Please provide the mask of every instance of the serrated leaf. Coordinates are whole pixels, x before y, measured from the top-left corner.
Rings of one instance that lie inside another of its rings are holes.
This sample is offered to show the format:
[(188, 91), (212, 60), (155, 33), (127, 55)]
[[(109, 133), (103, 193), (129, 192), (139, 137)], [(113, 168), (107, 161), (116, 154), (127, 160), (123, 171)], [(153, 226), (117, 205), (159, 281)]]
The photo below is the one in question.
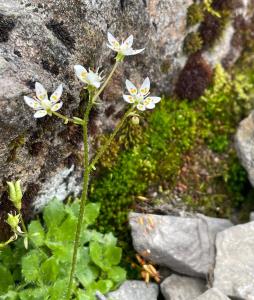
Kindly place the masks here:
[(65, 299), (67, 291), (68, 283), (68, 279), (63, 279), (55, 282), (49, 290), (50, 300), (56, 300)]
[(87, 293), (83, 290), (79, 289), (77, 295), (77, 300), (98, 300), (94, 297), (96, 296), (91, 296), (87, 295)]
[(0, 296), (0, 299), (3, 300), (17, 300), (18, 298), (18, 293), (14, 291), (9, 291), (5, 294)]
[(56, 279), (59, 271), (59, 267), (58, 263), (54, 257), (50, 257), (50, 258), (43, 262), (41, 266), (40, 275), (45, 284), (52, 282), (54, 282)]
[(93, 293), (93, 295), (95, 295), (96, 291), (100, 291), (102, 294), (106, 294), (110, 291), (114, 284), (113, 283), (111, 280), (100, 280), (96, 282), (93, 282), (88, 288), (88, 292), (90, 295), (92, 291)]
[(29, 226), (28, 229), (29, 238), (33, 243), (35, 245), (38, 247), (42, 246), (44, 244), (45, 234), (44, 230), (40, 222), (41, 221), (35, 220), (37, 221), (32, 221)]
[[(38, 280), (39, 276), (40, 262), (41, 264), (42, 258), (43, 260), (42, 254), (37, 250), (31, 250), (27, 255), (22, 258), (22, 274), (26, 282), (35, 282)], [(45, 257), (44, 257), (45, 260), (47, 258)]]
[(85, 210), (84, 218), (84, 222), (86, 225), (90, 225), (93, 224), (99, 215), (100, 209), (100, 203), (90, 203), (86, 205)]
[(19, 295), (20, 300), (45, 300), (49, 299), (48, 293), (48, 289), (47, 287), (43, 287), (41, 288), (34, 288), (26, 289), (22, 291), (20, 291), (18, 295)]
[(90, 248), (90, 254), (91, 258), (96, 265), (100, 267), (103, 271), (107, 271), (112, 267), (110, 266), (116, 265), (120, 262), (121, 258), (122, 252), (121, 248), (114, 246), (109, 245), (104, 245), (100, 243), (96, 242), (91, 242), (90, 245), (89, 250)]
[(120, 283), (124, 281), (126, 278), (126, 271), (122, 268), (118, 266), (113, 266), (108, 272), (108, 278), (112, 280), (116, 283)]
[(63, 220), (66, 214), (65, 212), (65, 208), (63, 203), (56, 199), (52, 199), (49, 204), (44, 208), (43, 213), (43, 218), (46, 224), (48, 229), (51, 229), (59, 226)]
[(48, 241), (46, 240), (45, 242), (46, 246), (52, 250), (53, 254), (57, 260), (67, 263), (70, 263), (72, 258), (73, 244), (68, 243), (70, 244), (59, 242), (54, 242)]
[(14, 283), (13, 278), (11, 273), (6, 267), (1, 264), (0, 267), (0, 295), (5, 294), (8, 290), (9, 288), (13, 286)]

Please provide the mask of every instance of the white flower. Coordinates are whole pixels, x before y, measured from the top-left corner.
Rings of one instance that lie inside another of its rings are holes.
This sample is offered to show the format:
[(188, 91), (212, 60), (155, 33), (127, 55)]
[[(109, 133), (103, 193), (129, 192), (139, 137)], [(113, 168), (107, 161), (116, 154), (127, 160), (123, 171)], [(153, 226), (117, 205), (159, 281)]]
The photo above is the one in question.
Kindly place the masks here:
[(92, 86), (96, 88), (99, 88), (101, 84), (102, 78), (99, 73), (98, 75), (98, 70), (95, 72), (93, 72), (90, 68), (88, 72), (83, 66), (79, 65), (75, 65), (74, 67), (76, 75), (80, 80), (88, 85)]
[(47, 115), (52, 115), (52, 112), (57, 111), (62, 107), (63, 103), (62, 101), (59, 102), (61, 96), (63, 91), (63, 87), (61, 83), (52, 95), (51, 96), (49, 101), (48, 96), (48, 94), (46, 90), (43, 86), (43, 85), (37, 82), (35, 84), (36, 97), (32, 98), (25, 96), (24, 95), (24, 100), (28, 106), (32, 107), (36, 111), (34, 115), (35, 118), (39, 118), (43, 117)]
[(130, 35), (125, 41), (120, 44), (110, 32), (108, 32), (108, 40), (109, 44), (107, 44), (108, 47), (114, 51), (119, 53), (119, 54), (124, 56), (133, 55), (140, 53), (144, 50), (144, 48), (135, 50), (132, 48), (133, 40), (133, 35)]
[(126, 87), (130, 94), (131, 95), (123, 95), (124, 100), (129, 103), (136, 105), (137, 109), (141, 111), (145, 111), (147, 109), (152, 109), (154, 108), (156, 103), (160, 102), (161, 98), (162, 97), (149, 96), (150, 92), (150, 81), (148, 77), (144, 80), (144, 81), (139, 89), (131, 82), (128, 80), (126, 80)]

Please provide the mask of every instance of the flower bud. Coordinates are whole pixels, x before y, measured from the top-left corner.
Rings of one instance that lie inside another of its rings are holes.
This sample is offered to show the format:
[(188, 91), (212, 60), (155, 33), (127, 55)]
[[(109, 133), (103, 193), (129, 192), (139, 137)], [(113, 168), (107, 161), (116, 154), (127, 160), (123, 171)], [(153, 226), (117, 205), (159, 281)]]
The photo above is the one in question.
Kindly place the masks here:
[(9, 189), (9, 197), (10, 199), (13, 203), (16, 208), (20, 211), (21, 209), (21, 202), (23, 195), (22, 196), (21, 182), (22, 181), (18, 180), (15, 182), (7, 182)]
[(13, 215), (9, 213), (8, 212), (8, 217), (6, 222), (7, 222), (10, 227), (11, 227), (14, 232), (16, 232), (20, 221), (20, 217), (18, 213), (18, 215)]
[(139, 117), (137, 116), (133, 116), (131, 120), (132, 122), (132, 124), (137, 125), (139, 125)]

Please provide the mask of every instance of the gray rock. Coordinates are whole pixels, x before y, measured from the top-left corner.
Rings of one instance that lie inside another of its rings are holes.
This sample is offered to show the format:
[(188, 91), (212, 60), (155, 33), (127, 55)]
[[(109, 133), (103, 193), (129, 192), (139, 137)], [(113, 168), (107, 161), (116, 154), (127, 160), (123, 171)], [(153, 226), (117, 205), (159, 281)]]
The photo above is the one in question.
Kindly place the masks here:
[(131, 280), (127, 280), (121, 285), (119, 289), (113, 292), (109, 293), (108, 298), (108, 300), (157, 300), (157, 299), (159, 292), (159, 288), (157, 284), (153, 283), (146, 284), (145, 282), (141, 281)]
[[(23, 95), (32, 95), (35, 81), (39, 81), (51, 92), (61, 81), (64, 85), (62, 114), (80, 116), (82, 102), (79, 98), (80, 84), (74, 75), (73, 65), (79, 63), (92, 68), (103, 67), (106, 74), (112, 66), (113, 53), (106, 46), (106, 34), (108, 30), (121, 39), (133, 34), (135, 38), (134, 43), (135, 48), (146, 47), (146, 51), (138, 56), (127, 58), (125, 64), (119, 68), (110, 85), (103, 94), (101, 109), (93, 116), (93, 132), (112, 129), (116, 122), (119, 111), (123, 106), (122, 96), (123, 82), (126, 77), (139, 83), (148, 74), (153, 84), (153, 92), (167, 94), (175, 88), (173, 84), (186, 60), (182, 53), (183, 40), (189, 31), (186, 27), (186, 13), (193, 0), (155, 0), (151, 1), (141, 0), (134, 1), (120, 0), (105, 1), (101, 0), (43, 0), (0, 0), (1, 47), (0, 52), (0, 174), (0, 195), (5, 191), (5, 181), (21, 177), (24, 188), (26, 203), (45, 204), (48, 200), (48, 194), (44, 192), (51, 183), (51, 178), (62, 176), (62, 182), (71, 180), (72, 184), (61, 188), (61, 194), (56, 186), (51, 189), (56, 191), (51, 197), (57, 196), (66, 197), (71, 193), (76, 194), (79, 189), (81, 172), (82, 136), (79, 130), (73, 125), (64, 126), (61, 121), (47, 117), (36, 121), (32, 116), (32, 111), (24, 104)], [(213, 64), (229, 56), (235, 59), (240, 54), (229, 41), (226, 48), (224, 42), (231, 40), (233, 27), (230, 33), (226, 32), (226, 38), (216, 49), (216, 57), (210, 60)], [(246, 18), (245, 9), (251, 0), (241, 0), (243, 9), (242, 16)], [(74, 166), (74, 170), (65, 177), (61, 174)], [(104, 113), (109, 107), (112, 112), (111, 117), (106, 117)], [(5, 219), (0, 211), (0, 231)]]
[(245, 224), (232, 227), (225, 230), (217, 234), (216, 243), (216, 248), (217, 252), (216, 259), (216, 263), (214, 271), (214, 281), (213, 286), (217, 288), (227, 295), (233, 297), (237, 297), (246, 300), (254, 300), (254, 222), (250, 222)]
[(250, 221), (254, 221), (254, 212), (251, 212), (250, 215)]
[(198, 300), (230, 300), (230, 298), (229, 298), (222, 293), (221, 291), (215, 288), (212, 288), (210, 289), (203, 294), (197, 298), (195, 299)]
[(235, 144), (237, 151), (239, 157), (243, 166), (246, 170), (248, 173), (249, 179), (253, 187), (254, 185), (254, 167), (253, 163), (254, 159), (254, 138), (253, 140), (254, 132), (254, 112), (252, 111), (248, 117), (241, 121), (236, 134), (235, 137)]
[(166, 300), (194, 300), (200, 295), (204, 293), (206, 289), (205, 281), (200, 279), (183, 276), (176, 275), (174, 274), (164, 280), (161, 285), (161, 291), (165, 299)]
[(198, 215), (192, 218), (188, 217), (163, 216), (159, 215), (131, 213), (129, 216), (129, 220), (134, 247), (136, 251), (148, 259), (157, 264), (168, 267), (177, 272), (191, 276), (206, 277), (212, 271), (215, 258), (215, 237), (217, 233), (231, 226), (231, 222), (225, 219), (210, 218), (202, 215)]

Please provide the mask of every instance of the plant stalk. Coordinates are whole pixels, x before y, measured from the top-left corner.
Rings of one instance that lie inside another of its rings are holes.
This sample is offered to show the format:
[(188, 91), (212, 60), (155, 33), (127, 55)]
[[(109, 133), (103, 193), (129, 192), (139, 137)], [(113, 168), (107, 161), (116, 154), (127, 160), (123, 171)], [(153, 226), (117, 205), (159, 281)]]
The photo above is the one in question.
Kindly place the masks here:
[(116, 135), (119, 131), (123, 125), (125, 121), (133, 110), (135, 109), (135, 107), (131, 107), (124, 115), (123, 117), (117, 125), (107, 141), (106, 142), (100, 149), (93, 159), (89, 166), (89, 170), (90, 172), (94, 168), (96, 164), (105, 152), (109, 147)]

